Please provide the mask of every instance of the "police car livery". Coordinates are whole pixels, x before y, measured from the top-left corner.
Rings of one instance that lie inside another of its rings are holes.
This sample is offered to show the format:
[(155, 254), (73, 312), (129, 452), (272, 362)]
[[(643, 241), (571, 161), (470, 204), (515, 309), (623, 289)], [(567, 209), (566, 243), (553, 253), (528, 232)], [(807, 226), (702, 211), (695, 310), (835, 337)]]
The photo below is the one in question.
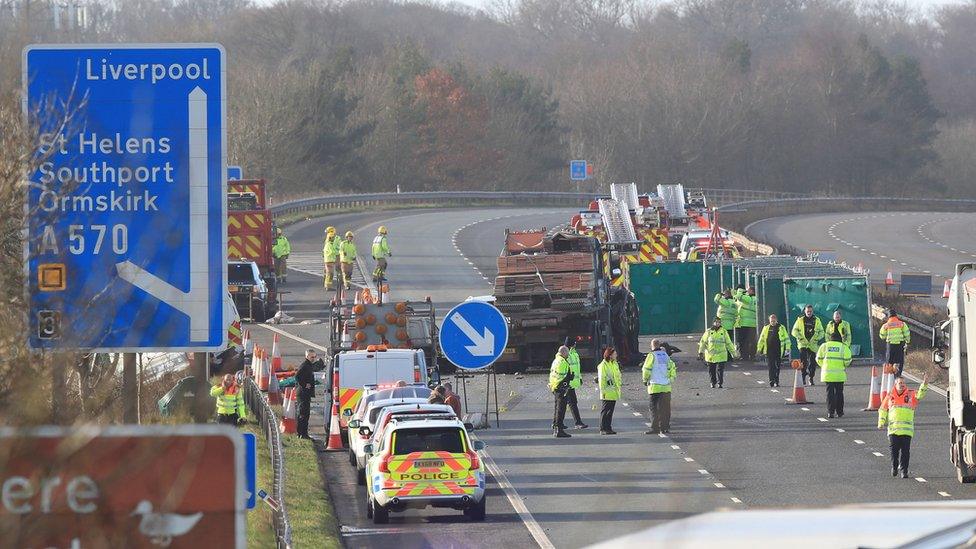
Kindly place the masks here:
[(484, 521), (486, 505), (484, 467), (477, 453), (485, 444), (480, 441), (471, 441), (464, 424), (458, 419), (446, 419), (442, 416), (415, 415), (393, 419), (379, 438), (365, 448), (366, 453), (371, 455), (366, 468), (367, 492), (366, 515), (378, 524), (389, 522), (389, 512), (399, 512), (408, 508), (445, 507), (463, 511), (473, 521)]

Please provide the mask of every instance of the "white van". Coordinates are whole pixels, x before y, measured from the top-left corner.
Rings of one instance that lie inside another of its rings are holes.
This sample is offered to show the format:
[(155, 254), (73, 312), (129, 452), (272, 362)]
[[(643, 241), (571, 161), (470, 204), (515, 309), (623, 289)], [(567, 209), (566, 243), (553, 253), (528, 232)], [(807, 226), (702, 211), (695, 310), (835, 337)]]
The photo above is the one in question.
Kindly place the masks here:
[[(429, 381), (425, 356), (422, 349), (389, 349), (381, 345), (367, 347), (365, 351), (348, 351), (337, 354), (333, 360), (331, 392), (333, 397), (330, 406), (338, 402), (340, 428), (344, 436), (347, 432), (348, 424), (364, 391), (365, 386), (393, 384), (401, 380), (409, 384), (422, 384), (427, 385)], [(328, 409), (325, 417), (330, 417), (332, 410)]]

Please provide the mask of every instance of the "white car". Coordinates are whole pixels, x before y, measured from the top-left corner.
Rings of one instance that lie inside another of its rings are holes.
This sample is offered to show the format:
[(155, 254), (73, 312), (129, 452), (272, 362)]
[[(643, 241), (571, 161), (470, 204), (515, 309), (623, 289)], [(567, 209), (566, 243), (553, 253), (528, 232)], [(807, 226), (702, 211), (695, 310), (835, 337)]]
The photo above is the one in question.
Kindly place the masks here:
[[(394, 398), (428, 398), (432, 390), (424, 384), (416, 384), (397, 387), (395, 384), (373, 385), (364, 385), (360, 391), (360, 397), (348, 415), (349, 422), (357, 419), (361, 421), (366, 410), (373, 401)], [(331, 412), (332, 402), (326, 402), (325, 415), (327, 419)]]
[(390, 512), (399, 512), (409, 508), (424, 508), (429, 506), (461, 510), (471, 521), (484, 521), (486, 512), (485, 469), (478, 452), (484, 448), (484, 442), (471, 440), (464, 424), (459, 419), (443, 419), (421, 415), (399, 417), (391, 421), (377, 441), (366, 446), (365, 452), (372, 455), (367, 463), (366, 514), (376, 524), (388, 523)]
[(457, 419), (456, 414), (451, 406), (443, 404), (419, 403), (415, 404), (400, 404), (384, 406), (371, 426), (359, 427), (360, 441), (355, 450), (350, 444), (350, 461), (356, 460), (354, 464), (357, 468), (357, 473), (364, 483), (365, 466), (370, 456), (364, 450), (366, 444), (377, 442), (387, 426), (392, 420), (409, 416), (423, 415), (431, 417), (439, 417), (445, 419)]
[(360, 485), (365, 483), (364, 476), (365, 461), (360, 461), (359, 457), (365, 455), (363, 448), (370, 440), (373, 428), (381, 411), (388, 406), (403, 405), (413, 405), (428, 404), (426, 397), (408, 397), (404, 398), (393, 398), (373, 400), (366, 408), (361, 417), (349, 421), (349, 462), (357, 468), (357, 481)]

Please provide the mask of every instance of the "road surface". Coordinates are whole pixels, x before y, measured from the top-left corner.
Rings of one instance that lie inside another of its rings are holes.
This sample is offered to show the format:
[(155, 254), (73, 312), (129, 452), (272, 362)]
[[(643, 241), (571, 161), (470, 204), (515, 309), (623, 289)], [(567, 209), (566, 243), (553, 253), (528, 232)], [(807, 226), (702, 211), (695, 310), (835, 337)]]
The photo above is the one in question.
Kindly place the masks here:
[[(344, 541), (351, 546), (384, 546), (395, 541), (409, 547), (553, 544), (557, 547), (579, 547), (682, 517), (719, 508), (805, 506), (901, 500), (925, 500), (973, 497), (971, 487), (958, 485), (947, 457), (944, 397), (933, 391), (920, 404), (912, 453), (912, 480), (890, 478), (886, 436), (875, 428), (876, 413), (859, 411), (868, 399), (868, 368), (854, 368), (846, 389), (846, 417), (826, 419), (823, 385), (806, 388), (810, 406), (787, 406), (793, 372), (783, 371), (781, 389), (768, 388), (764, 365), (741, 363), (727, 369), (725, 389), (710, 389), (704, 366), (695, 359), (695, 340), (677, 338), (679, 370), (674, 396), (672, 433), (667, 437), (643, 434), (648, 418), (647, 396), (636, 369), (624, 370), (624, 397), (615, 414), (616, 437), (598, 435), (598, 403), (591, 373), (579, 394), (582, 413), (590, 428), (562, 441), (551, 438), (552, 398), (545, 387), (546, 375), (499, 375), (500, 427), (479, 431), (495, 469), (489, 493), (488, 523), (474, 526), (454, 511), (430, 510), (394, 515), (389, 526), (375, 527), (365, 520), (363, 494), (343, 453), (323, 453), (329, 484), (343, 528)], [(388, 226), (392, 251), (389, 274), (395, 298), (418, 299), (430, 294), (441, 312), (470, 295), (488, 294), (505, 227), (551, 227), (566, 220), (571, 211), (495, 209), (355, 213), (303, 222), (286, 229), (293, 243), (287, 313), (299, 319), (321, 318), (326, 297), (321, 288), (321, 239), (325, 225), (356, 231), (364, 255), (379, 223)], [(466, 380), (468, 411), (485, 409), (485, 377)], [(276, 328), (325, 346), (323, 326), (282, 326)], [(930, 238), (947, 238), (933, 214), (911, 214), (902, 221), (924, 223)], [(819, 224), (845, 235), (843, 216)], [(290, 354), (300, 353), (305, 344), (292, 341)], [(271, 330), (253, 329), (269, 342)], [(321, 433), (322, 415), (313, 420)], [(812, 238), (810, 247), (827, 247)]]
[(746, 231), (760, 240), (785, 242), (801, 249), (834, 249), (839, 259), (853, 265), (860, 263), (870, 271), (871, 280), (882, 283), (890, 270), (897, 281), (901, 273), (917, 273), (932, 274), (936, 297), (940, 299), (944, 280), (952, 278), (955, 263), (976, 261), (976, 213), (891, 212), (887, 213), (863, 213), (821, 214), (772, 218), (752, 223)]

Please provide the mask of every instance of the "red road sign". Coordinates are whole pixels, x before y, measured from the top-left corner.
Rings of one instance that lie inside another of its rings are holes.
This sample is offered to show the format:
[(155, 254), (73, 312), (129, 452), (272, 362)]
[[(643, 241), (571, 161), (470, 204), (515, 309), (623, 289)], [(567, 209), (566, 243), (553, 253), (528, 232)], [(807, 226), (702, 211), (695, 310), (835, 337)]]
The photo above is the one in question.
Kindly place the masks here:
[(113, 547), (179, 548), (214, 547), (245, 547), (244, 453), (241, 434), (231, 427), (214, 425), (132, 426), (64, 428), (48, 427), (26, 430), (0, 429), (0, 545), (19, 549), (47, 547), (78, 549)]

